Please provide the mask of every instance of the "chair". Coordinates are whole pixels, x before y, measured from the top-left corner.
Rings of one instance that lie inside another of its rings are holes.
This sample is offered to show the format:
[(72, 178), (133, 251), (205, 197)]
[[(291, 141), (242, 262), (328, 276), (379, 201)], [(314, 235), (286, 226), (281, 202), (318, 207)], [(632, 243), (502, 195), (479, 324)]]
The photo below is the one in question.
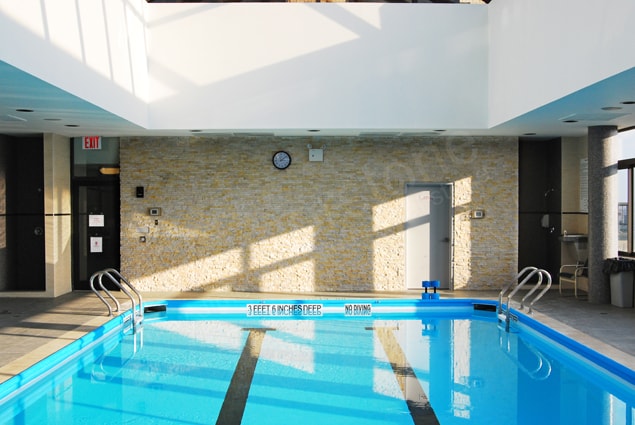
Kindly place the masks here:
[(572, 284), (574, 288), (574, 296), (577, 298), (578, 287), (581, 280), (585, 280), (588, 279), (588, 260), (583, 263), (574, 264), (568, 265), (562, 265), (559, 270), (559, 291), (562, 295), (562, 287), (563, 283)]

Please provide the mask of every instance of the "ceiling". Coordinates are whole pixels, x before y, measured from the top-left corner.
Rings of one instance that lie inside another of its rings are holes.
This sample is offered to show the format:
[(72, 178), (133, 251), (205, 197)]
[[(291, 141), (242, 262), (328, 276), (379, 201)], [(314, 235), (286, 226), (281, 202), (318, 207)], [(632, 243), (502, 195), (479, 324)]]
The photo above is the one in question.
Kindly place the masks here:
[[(13, 135), (29, 135), (45, 133), (52, 133), (70, 137), (90, 135), (113, 136), (156, 135), (175, 136), (220, 134), (245, 136), (263, 134), (262, 129), (191, 130), (157, 130), (145, 129), (18, 69), (0, 60), (0, 134)], [(369, 134), (363, 129), (332, 130), (326, 129), (289, 129), (265, 130), (265, 134), (272, 134), (284, 136), (305, 136), (400, 135), (485, 135), (531, 137), (545, 139), (563, 136), (585, 136), (588, 126), (615, 125), (620, 130), (635, 126), (635, 70), (629, 70), (550, 103), (511, 120), (489, 128), (465, 129), (396, 129), (374, 130)]]

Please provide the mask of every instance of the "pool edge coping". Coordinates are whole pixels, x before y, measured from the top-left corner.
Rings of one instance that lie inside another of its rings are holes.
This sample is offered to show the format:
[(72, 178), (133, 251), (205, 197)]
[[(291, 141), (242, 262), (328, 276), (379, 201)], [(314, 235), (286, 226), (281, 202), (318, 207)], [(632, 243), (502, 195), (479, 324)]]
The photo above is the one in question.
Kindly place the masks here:
[[(450, 298), (438, 300), (425, 300), (413, 298), (403, 299), (395, 298), (339, 299), (211, 299), (157, 299), (144, 302), (144, 306), (171, 304), (175, 305), (194, 304), (207, 305), (211, 307), (223, 304), (238, 307), (250, 304), (314, 304), (318, 303), (333, 305), (349, 303), (354, 304), (377, 303), (382, 305), (427, 307), (433, 310), (440, 307), (455, 306), (469, 307), (478, 304), (493, 306), (499, 306), (496, 301), (489, 299), (467, 298)], [(21, 371), (0, 383), (0, 403), (17, 391), (35, 381), (52, 362), (69, 362), (76, 355), (118, 327), (123, 326), (126, 318), (130, 318), (131, 310), (127, 310), (112, 318), (96, 317), (88, 323), (99, 320), (102, 324), (51, 353), (43, 357)], [(529, 325), (532, 329), (563, 346), (578, 353), (583, 357), (601, 368), (621, 377), (629, 383), (635, 386), (635, 370), (596, 349), (578, 341), (561, 330), (521, 311), (511, 308), (510, 310), (520, 323)], [(83, 333), (76, 330), (68, 333)], [(339, 316), (343, 318), (351, 318), (343, 315)]]

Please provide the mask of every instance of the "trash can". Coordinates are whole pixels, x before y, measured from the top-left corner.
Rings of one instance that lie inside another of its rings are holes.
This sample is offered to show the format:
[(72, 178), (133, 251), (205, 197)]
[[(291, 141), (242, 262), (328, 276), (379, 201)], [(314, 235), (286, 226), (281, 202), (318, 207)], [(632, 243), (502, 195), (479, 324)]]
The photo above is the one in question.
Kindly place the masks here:
[(632, 308), (634, 299), (633, 289), (634, 283), (635, 260), (628, 258), (619, 257), (604, 260), (603, 269), (604, 272), (610, 274), (610, 284), (611, 304), (619, 307)]

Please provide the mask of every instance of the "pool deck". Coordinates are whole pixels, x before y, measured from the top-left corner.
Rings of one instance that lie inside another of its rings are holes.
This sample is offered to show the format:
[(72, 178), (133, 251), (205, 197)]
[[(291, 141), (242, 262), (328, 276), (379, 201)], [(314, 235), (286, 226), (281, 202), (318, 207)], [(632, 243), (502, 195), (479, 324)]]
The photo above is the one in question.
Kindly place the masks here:
[[(108, 320), (105, 307), (91, 292), (75, 292), (55, 298), (0, 298), (0, 383), (6, 380), (102, 324)], [(620, 363), (635, 371), (635, 308), (622, 308), (607, 304), (592, 304), (583, 299), (577, 299), (570, 295), (562, 295), (552, 290), (534, 306), (533, 318)], [(399, 293), (316, 293), (312, 294), (211, 292), (143, 293), (144, 301), (163, 299), (331, 299), (420, 298), (420, 291)], [(441, 298), (497, 299), (498, 293), (485, 291), (441, 291)], [(122, 306), (130, 304), (122, 299)]]

